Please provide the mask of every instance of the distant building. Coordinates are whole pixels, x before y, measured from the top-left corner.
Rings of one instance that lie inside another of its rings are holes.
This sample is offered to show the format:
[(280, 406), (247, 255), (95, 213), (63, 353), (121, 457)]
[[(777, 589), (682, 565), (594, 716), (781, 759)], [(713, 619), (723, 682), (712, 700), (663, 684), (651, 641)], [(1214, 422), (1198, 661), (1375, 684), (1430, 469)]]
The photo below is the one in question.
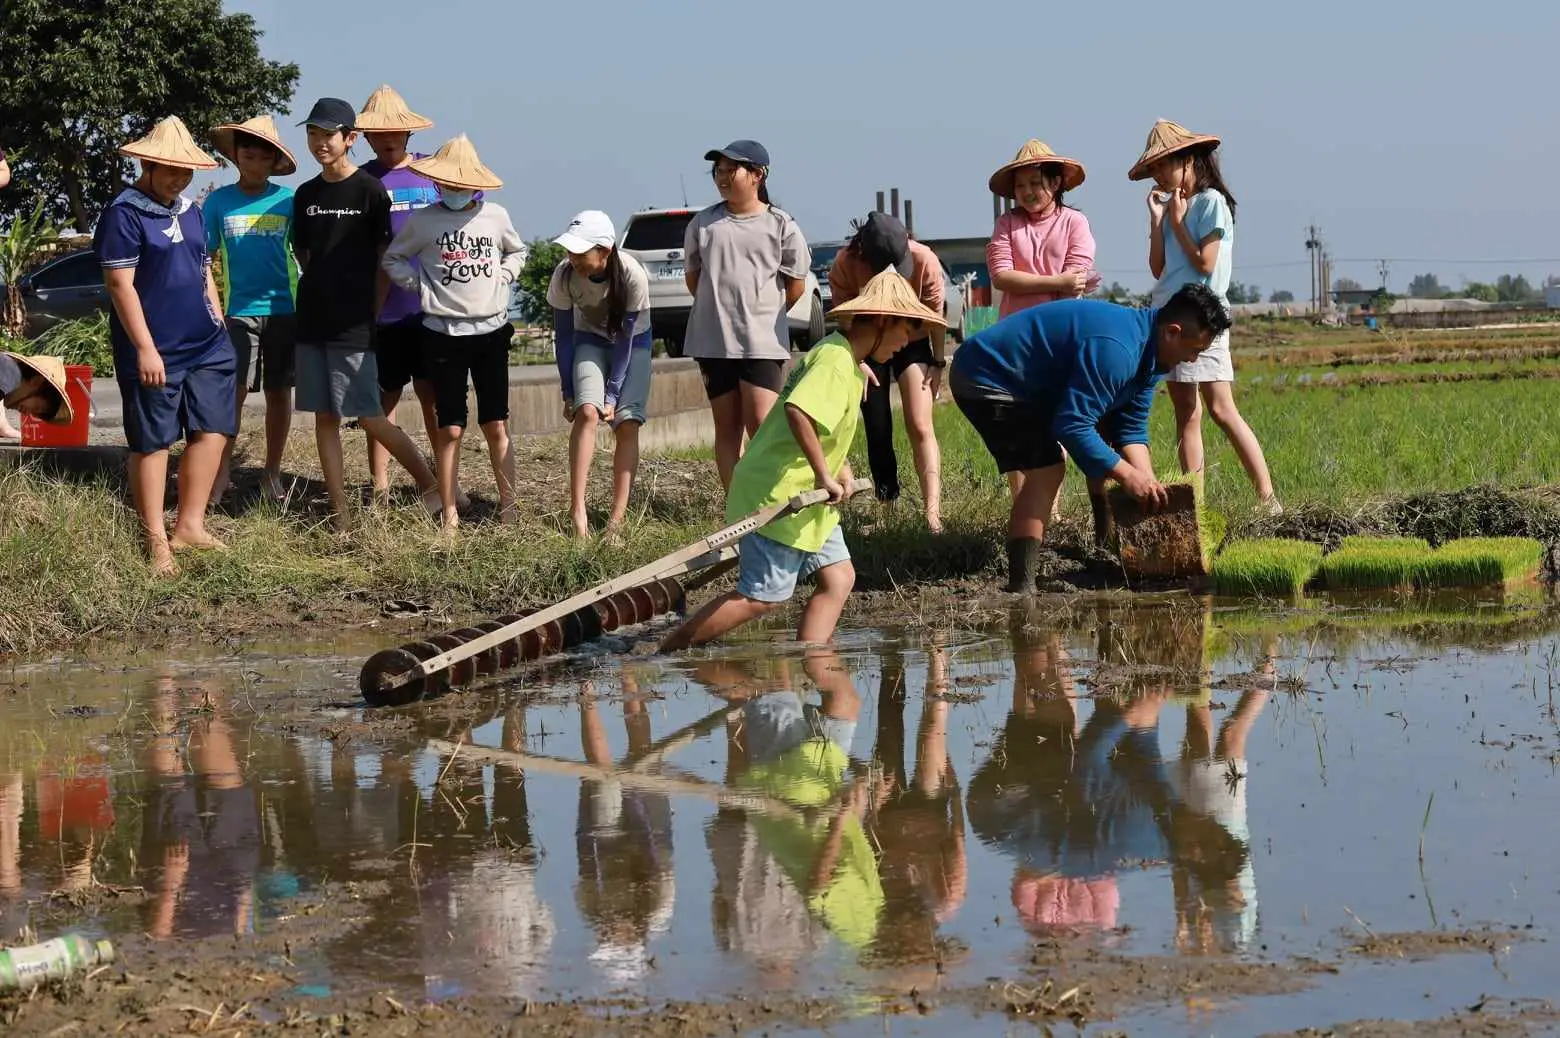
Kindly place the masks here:
[(1548, 308), (1555, 309), (1560, 309), (1560, 284), (1552, 283), (1546, 285), (1544, 289), (1545, 304)]

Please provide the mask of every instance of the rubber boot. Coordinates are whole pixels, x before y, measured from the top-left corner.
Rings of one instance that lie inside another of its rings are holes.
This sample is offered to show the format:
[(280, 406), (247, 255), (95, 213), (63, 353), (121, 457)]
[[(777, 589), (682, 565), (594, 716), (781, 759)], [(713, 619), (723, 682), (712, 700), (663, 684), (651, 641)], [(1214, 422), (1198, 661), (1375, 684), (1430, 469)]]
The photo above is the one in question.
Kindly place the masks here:
[(1103, 494), (1090, 494), (1089, 498), (1093, 516), (1094, 538), (1095, 547), (1102, 550), (1111, 550), (1114, 534), (1114, 523), (1107, 496)]
[(1025, 594), (1034, 590), (1038, 569), (1040, 552), (1042, 541), (1038, 538), (1017, 538), (1007, 540), (1007, 549), (1009, 572), (1009, 579), (1006, 591)]

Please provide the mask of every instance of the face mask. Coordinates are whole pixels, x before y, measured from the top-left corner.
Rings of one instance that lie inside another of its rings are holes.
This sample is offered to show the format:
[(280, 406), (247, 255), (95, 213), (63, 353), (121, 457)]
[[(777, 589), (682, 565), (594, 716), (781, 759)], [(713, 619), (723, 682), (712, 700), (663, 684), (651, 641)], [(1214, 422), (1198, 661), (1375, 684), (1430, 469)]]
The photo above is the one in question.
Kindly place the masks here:
[(475, 191), (459, 191), (448, 189), (443, 189), (441, 195), (441, 203), (449, 209), (458, 211), (463, 209), (473, 201), (475, 195)]

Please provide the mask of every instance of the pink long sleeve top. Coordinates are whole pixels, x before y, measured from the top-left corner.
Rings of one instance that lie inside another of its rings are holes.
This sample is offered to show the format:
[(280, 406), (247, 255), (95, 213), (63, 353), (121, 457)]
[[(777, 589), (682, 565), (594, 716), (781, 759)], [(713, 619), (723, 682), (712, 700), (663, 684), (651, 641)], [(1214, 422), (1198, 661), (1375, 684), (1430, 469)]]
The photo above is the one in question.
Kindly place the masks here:
[[(987, 247), (988, 271), (994, 282), (997, 274), (1011, 270), (1043, 276), (1093, 268), (1096, 246), (1087, 219), (1081, 211), (1063, 207), (1037, 218), (1019, 207), (999, 217)], [(1063, 297), (1055, 293), (1017, 293), (1003, 292), (998, 317), (1005, 317), (1026, 308)]]

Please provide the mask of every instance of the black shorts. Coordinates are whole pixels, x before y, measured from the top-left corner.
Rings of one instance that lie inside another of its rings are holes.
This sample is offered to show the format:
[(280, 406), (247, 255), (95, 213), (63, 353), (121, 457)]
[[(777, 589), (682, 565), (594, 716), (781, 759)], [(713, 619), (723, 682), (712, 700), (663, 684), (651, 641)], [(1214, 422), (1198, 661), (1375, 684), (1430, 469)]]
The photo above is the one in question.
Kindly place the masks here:
[[(956, 389), (953, 394), (955, 403), (978, 433), (1001, 473), (1040, 469), (1063, 463), (1065, 456), (1064, 448), (1050, 434), (1053, 413), (1024, 402), (981, 395), (978, 391), (961, 393)], [(1101, 420), (1097, 428), (1108, 444), (1119, 452), (1122, 445), (1114, 442), (1107, 420)]]
[(707, 398), (711, 400), (737, 390), (740, 383), (746, 383), (778, 394), (783, 388), (784, 360), (713, 358), (696, 358), (705, 386)]
[(376, 359), (379, 385), (383, 392), (402, 391), (409, 381), (430, 379), (428, 359), (425, 355), (426, 344), (422, 315), (415, 315), (398, 322), (375, 326), (373, 342)]
[[(293, 388), (295, 380), (295, 351), (297, 332), (296, 314), (287, 313), (264, 316), (228, 316), (224, 322), (237, 357), (236, 373), (239, 385), (248, 387), (248, 391), (283, 391)], [(254, 364), (252, 384), (250, 375), (252, 360)]]
[(509, 414), (508, 350), (514, 335), (514, 327), (506, 323), (495, 331), (476, 335), (452, 336), (427, 329), (423, 330), (429, 377), (434, 387), (437, 422), (440, 428), (468, 426), (467, 382), (469, 378), (477, 397), (477, 424), (507, 421)]
[(887, 362), (868, 361), (877, 370), (881, 382), (884, 372), (888, 375), (888, 380), (882, 383), (885, 388), (899, 379), (911, 367), (918, 364), (930, 365), (934, 359), (929, 337), (911, 342), (892, 356)]

